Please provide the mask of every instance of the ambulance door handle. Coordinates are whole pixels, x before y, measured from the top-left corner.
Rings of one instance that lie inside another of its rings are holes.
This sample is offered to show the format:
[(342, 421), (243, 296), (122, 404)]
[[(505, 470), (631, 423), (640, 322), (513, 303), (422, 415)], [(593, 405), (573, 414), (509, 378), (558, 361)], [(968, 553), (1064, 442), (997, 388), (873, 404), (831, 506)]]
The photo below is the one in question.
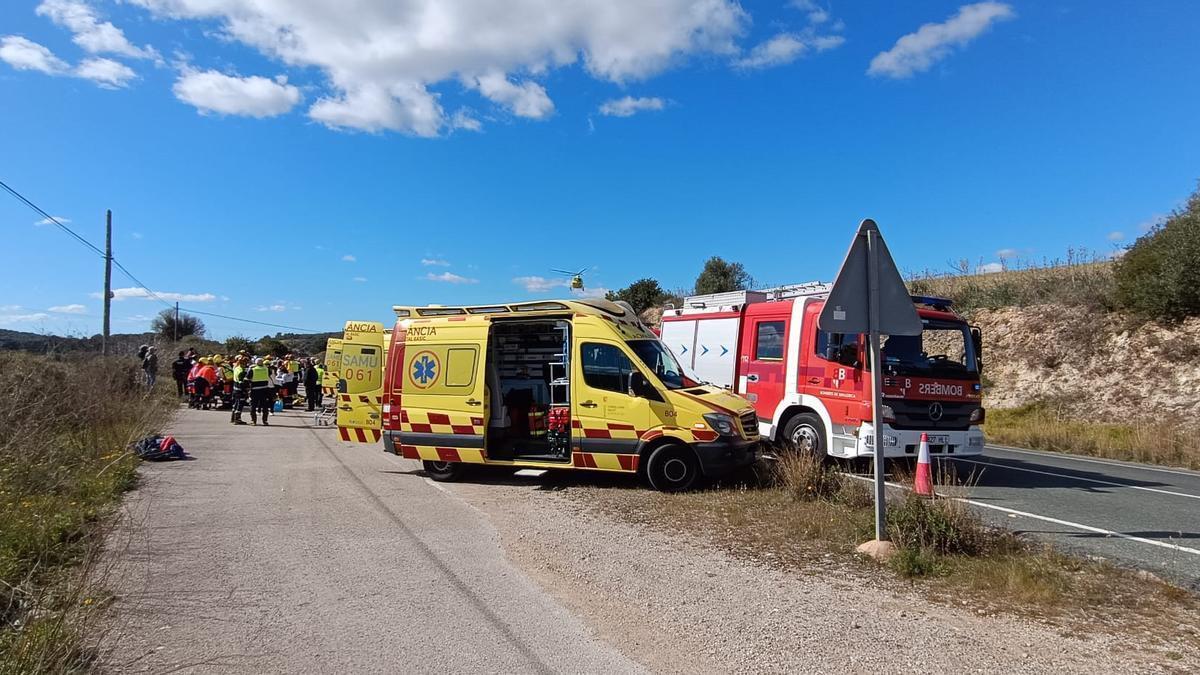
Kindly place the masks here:
[(466, 404), (473, 406), (477, 406), (482, 405), (482, 401), (481, 401), (471, 398), (466, 401)]
[(750, 382), (758, 382), (760, 377), (756, 374), (748, 374), (747, 377), (747, 381)]
[(594, 408), (599, 405), (591, 400), (587, 400), (580, 403), (581, 407)]

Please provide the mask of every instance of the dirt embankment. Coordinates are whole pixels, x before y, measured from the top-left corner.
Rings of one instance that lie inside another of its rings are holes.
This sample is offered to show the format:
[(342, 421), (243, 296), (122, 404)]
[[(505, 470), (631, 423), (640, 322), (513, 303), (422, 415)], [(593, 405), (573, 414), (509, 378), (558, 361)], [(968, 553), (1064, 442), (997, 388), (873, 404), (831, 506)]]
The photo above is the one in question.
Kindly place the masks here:
[(1089, 308), (1058, 305), (975, 310), (969, 318), (984, 332), (985, 401), (990, 408), (1012, 408), (1043, 400), (1073, 417), (1096, 421), (1171, 420), (1177, 423), (1195, 419), (1200, 408), (1200, 318), (1173, 325), (1134, 322), (1126, 317)]

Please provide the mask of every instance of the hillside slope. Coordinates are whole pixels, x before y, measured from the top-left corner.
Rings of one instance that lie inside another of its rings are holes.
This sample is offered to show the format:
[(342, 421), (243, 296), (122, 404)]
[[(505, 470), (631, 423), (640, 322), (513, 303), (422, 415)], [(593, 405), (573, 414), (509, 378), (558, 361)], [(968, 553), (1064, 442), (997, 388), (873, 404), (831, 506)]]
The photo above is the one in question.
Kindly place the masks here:
[(1200, 318), (1173, 325), (1134, 322), (1119, 314), (1078, 306), (1048, 304), (1032, 306), (974, 310), (969, 318), (985, 332), (985, 403), (992, 408), (1013, 408), (1042, 400), (1077, 419), (1120, 423), (1126, 420), (1172, 420), (1178, 422), (1195, 419), (1200, 407), (1196, 393), (1200, 385)]

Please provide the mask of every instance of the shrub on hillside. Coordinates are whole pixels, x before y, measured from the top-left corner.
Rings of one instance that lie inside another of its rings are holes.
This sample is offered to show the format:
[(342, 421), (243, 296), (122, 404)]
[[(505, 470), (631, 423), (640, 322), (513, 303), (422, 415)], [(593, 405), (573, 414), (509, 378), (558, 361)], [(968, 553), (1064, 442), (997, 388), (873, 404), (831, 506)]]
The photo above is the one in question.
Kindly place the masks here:
[(1189, 198), (1186, 208), (1177, 211), (1164, 223), (1138, 239), (1135, 243), (1115, 265), (1116, 299), (1124, 309), (1147, 318), (1176, 321), (1193, 316), (1200, 316), (1200, 256), (1200, 189)]

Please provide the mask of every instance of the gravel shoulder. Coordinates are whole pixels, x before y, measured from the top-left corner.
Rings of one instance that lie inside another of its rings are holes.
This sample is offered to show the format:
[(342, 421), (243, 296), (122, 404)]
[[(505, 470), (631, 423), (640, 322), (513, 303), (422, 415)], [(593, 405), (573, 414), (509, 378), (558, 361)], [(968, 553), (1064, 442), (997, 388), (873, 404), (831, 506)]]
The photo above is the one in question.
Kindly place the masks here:
[(610, 516), (612, 508), (637, 508), (647, 502), (631, 482), (601, 478), (515, 478), (498, 485), (493, 476), (481, 476), (478, 484), (456, 484), (446, 488), (488, 515), (513, 561), (630, 656), (661, 672), (744, 671), (767, 672), (1182, 672), (1198, 667), (1195, 653), (1169, 658), (1163, 650), (1143, 649), (1108, 635), (1066, 634), (1052, 625), (933, 603), (902, 583), (871, 577), (859, 566), (826, 559), (798, 572), (733, 556), (697, 538), (639, 527)]

